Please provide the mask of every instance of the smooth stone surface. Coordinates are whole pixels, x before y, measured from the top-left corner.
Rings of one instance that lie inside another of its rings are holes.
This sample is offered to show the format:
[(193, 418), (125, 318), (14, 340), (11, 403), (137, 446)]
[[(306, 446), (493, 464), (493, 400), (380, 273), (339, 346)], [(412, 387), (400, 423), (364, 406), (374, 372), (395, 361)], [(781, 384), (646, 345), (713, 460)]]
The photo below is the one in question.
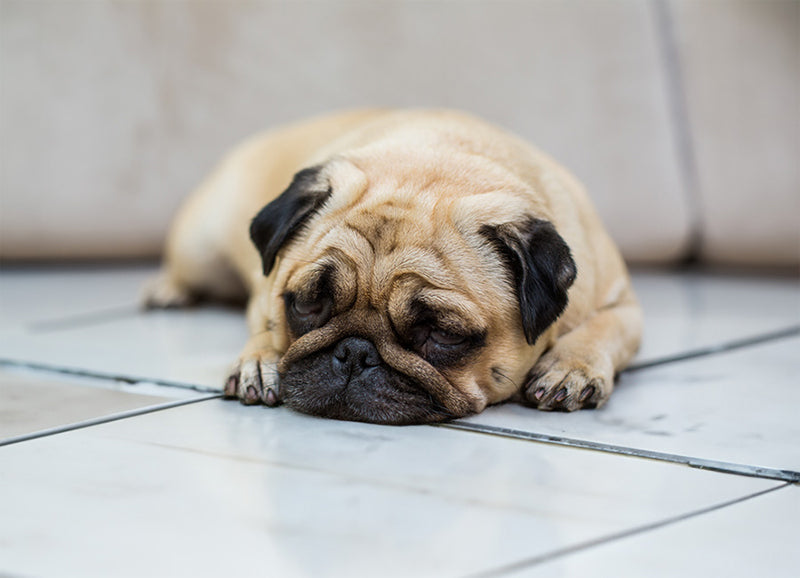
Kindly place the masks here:
[(493, 407), (464, 421), (538, 433), (682, 455), (745, 464), (800, 471), (800, 422), (797, 418), (800, 405), (800, 336), (729, 352), (624, 374), (607, 404), (598, 410), (584, 410), (572, 413), (547, 413), (513, 404)]
[(90, 324), (56, 331), (40, 332), (0, 332), (0, 348), (6, 358), (55, 366), (81, 369), (144, 380), (173, 382), (221, 389), (224, 379), (248, 337), (243, 314), (239, 310), (210, 306), (196, 309), (157, 311), (138, 313), (110, 321)]
[(651, 461), (490, 437), (426, 426), (400, 428), (316, 419), (279, 408), (244, 407), (234, 402), (209, 401), (1, 448), (0, 514), (7, 523), (0, 526), (1, 570), (22, 575), (94, 576), (190, 575), (195, 576), (388, 576), (460, 576), (528, 556), (538, 555), (774, 487), (776, 482), (701, 471)]
[[(153, 267), (111, 268), (107, 271), (54, 271), (30, 270), (2, 271), (0, 283), (0, 357), (148, 379), (184, 382), (219, 389), (248, 337), (242, 312), (235, 308), (207, 306), (186, 310), (139, 312), (136, 306), (141, 284), (158, 270)], [(633, 274), (634, 284), (645, 311), (644, 342), (635, 363), (648, 361), (800, 324), (800, 284), (793, 278), (640, 271)]]
[(151, 395), (143, 395), (111, 389), (107, 383), (105, 387), (79, 385), (89, 380), (63, 378), (33, 374), (29, 372), (15, 372), (0, 370), (0, 441), (5, 439), (112, 414), (162, 403), (170, 398)]
[(158, 270), (157, 264), (135, 266), (83, 267), (51, 269), (34, 267), (5, 269), (0, 273), (0, 358), (154, 381), (170, 381), (220, 389), (230, 367), (236, 359), (247, 338), (243, 312), (235, 307), (210, 305), (182, 310), (142, 311), (137, 304), (142, 287)]
[(644, 310), (645, 321), (643, 343), (634, 363), (648, 362), (665, 357), (800, 325), (800, 281), (797, 277), (783, 276), (758, 276), (729, 273), (634, 271), (632, 277), (635, 290)]
[(5, 266), (0, 269), (0, 329), (4, 331), (14, 329), (35, 333), (62, 330), (70, 327), (108, 322), (136, 314), (140, 288), (157, 270), (155, 263), (139, 265), (98, 265), (80, 264), (72, 266), (64, 265), (56, 267), (38, 266)]
[(516, 572), (496, 575), (518, 578), (583, 578), (587, 576), (645, 576), (655, 578), (722, 576), (729, 578), (751, 578), (757, 576), (794, 576), (800, 566), (800, 549), (796, 545), (797, 526), (800, 515), (800, 489), (794, 485), (692, 519), (606, 544)]

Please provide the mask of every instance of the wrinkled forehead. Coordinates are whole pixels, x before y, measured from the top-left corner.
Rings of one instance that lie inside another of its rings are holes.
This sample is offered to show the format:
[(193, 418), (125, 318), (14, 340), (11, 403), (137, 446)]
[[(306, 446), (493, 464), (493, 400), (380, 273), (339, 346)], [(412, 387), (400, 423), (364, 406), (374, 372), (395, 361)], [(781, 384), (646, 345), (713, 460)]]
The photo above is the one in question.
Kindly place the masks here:
[[(329, 243), (310, 259), (295, 262), (285, 284), (287, 290), (315, 293), (324, 288), (334, 292), (339, 297), (355, 302), (357, 296), (348, 294), (355, 290), (362, 296), (370, 295), (369, 304), (388, 302), (394, 294), (407, 296), (411, 293), (438, 295), (442, 293), (460, 293), (473, 282), (464, 272), (453, 267), (452, 258), (430, 246), (399, 246), (389, 254), (374, 251), (374, 245), (358, 232), (343, 227), (328, 239)], [(474, 260), (470, 269), (475, 270)]]
[(507, 288), (506, 275), (493, 250), (481, 233), (481, 227), (487, 223), (511, 221), (528, 211), (527, 197), (518, 181), (490, 163), (458, 153), (442, 156), (441, 152), (395, 149), (388, 151), (367, 149), (328, 162), (323, 173), (330, 184), (331, 196), (306, 228), (303, 240), (287, 251), (288, 268), (281, 286), (296, 290), (313, 285), (323, 278), (322, 271), (328, 271), (328, 283), (333, 283), (339, 297), (355, 303), (357, 295), (366, 295), (372, 303), (387, 303), (395, 290), (408, 301), (410, 288), (427, 295), (437, 290), (470, 294), (482, 287), (495, 297)]
[(342, 218), (347, 215), (360, 214), (359, 219), (363, 226), (373, 222), (372, 230), (382, 228), (386, 218), (394, 219), (412, 231), (426, 230), (425, 238), (434, 238), (431, 228), (440, 228), (447, 222), (464, 234), (477, 231), (480, 225), (520, 221), (532, 214), (549, 221), (551, 209), (539, 195), (531, 194), (530, 185), (519, 176), (493, 160), (448, 147), (424, 148), (392, 147), (382, 143), (329, 159), (324, 171), (332, 192), (321, 214), (330, 219)]

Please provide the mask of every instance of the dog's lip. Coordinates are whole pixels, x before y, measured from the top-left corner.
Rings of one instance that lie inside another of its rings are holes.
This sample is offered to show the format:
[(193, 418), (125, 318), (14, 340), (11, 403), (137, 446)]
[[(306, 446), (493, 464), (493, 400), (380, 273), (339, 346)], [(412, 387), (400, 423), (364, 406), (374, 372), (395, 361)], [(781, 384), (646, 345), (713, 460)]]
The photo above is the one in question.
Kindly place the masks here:
[(462, 417), (464, 414), (456, 414), (436, 399), (420, 384), (408, 376), (400, 374), (400, 383), (395, 382), (392, 386), (404, 386), (395, 393), (393, 389), (385, 390), (373, 397), (371, 392), (368, 399), (352, 397), (353, 392), (363, 388), (365, 384), (344, 384), (340, 390), (318, 392), (306, 390), (302, 375), (293, 383), (288, 384), (284, 378), (279, 383), (281, 400), (287, 407), (300, 412), (325, 418), (388, 425), (410, 425), (442, 422)]
[[(485, 407), (486, 401), (471, 393), (464, 391), (450, 382), (432, 366), (416, 354), (397, 344), (384, 342), (378, 349), (382, 362), (389, 368), (413, 380), (419, 388), (447, 412), (451, 418), (477, 413)], [(336, 342), (330, 345), (311, 350), (300, 351), (296, 350), (292, 356), (287, 355), (292, 350), (291, 346), (278, 365), (278, 373), (281, 398), (285, 398), (286, 388), (281, 385), (293, 366), (302, 364), (305, 359), (328, 349), (332, 349)], [(357, 334), (351, 336), (362, 336)]]

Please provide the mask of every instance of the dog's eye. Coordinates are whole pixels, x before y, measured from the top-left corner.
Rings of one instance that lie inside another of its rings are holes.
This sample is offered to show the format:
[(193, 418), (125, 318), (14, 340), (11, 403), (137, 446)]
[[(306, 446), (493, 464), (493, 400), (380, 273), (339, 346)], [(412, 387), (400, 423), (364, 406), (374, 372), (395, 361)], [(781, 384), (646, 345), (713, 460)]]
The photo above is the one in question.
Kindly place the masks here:
[(485, 345), (486, 332), (481, 330), (473, 331), (460, 327), (458, 323), (446, 322), (442, 323), (431, 317), (421, 319), (402, 334), (402, 339), (406, 347), (415, 352), (431, 364), (437, 367), (453, 366), (467, 362), (471, 355)]
[(438, 328), (424, 325), (413, 327), (409, 334), (409, 340), (411, 347), (432, 364), (437, 365), (447, 364), (460, 355), (469, 345), (469, 339), (465, 336)]
[(463, 344), (466, 340), (465, 337), (440, 329), (432, 329), (428, 337), (437, 344), (445, 346), (455, 346)]
[(284, 297), (286, 304), (287, 321), (290, 329), (295, 336), (300, 336), (312, 330), (323, 326), (330, 319), (332, 310), (332, 300), (329, 296), (323, 295), (311, 298), (304, 298), (292, 293), (287, 293)]
[(321, 300), (313, 301), (304, 301), (296, 299), (292, 305), (294, 311), (301, 317), (306, 317), (318, 315), (323, 311), (324, 305)]

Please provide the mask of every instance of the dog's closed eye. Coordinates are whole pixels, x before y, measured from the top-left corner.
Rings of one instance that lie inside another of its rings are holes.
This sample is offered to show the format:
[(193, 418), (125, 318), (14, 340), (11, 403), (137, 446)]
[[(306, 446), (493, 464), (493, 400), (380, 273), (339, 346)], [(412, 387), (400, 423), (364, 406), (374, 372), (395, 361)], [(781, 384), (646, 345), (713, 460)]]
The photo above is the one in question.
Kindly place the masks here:
[(416, 352), (434, 366), (454, 365), (466, 358), (471, 352), (483, 344), (484, 338), (483, 334), (467, 334), (451, 331), (435, 326), (427, 324), (418, 324), (409, 330), (408, 347)]
[(333, 302), (329, 295), (319, 294), (312, 296), (302, 296), (288, 291), (284, 296), (287, 321), (291, 332), (298, 337), (322, 326), (330, 320)]

